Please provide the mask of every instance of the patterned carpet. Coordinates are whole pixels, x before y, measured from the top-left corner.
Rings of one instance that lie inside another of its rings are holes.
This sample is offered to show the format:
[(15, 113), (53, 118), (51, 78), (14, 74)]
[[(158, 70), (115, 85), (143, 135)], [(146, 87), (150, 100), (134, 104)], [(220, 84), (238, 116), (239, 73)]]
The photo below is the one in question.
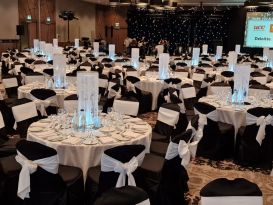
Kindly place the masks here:
[[(273, 176), (270, 176), (270, 170), (264, 170), (248, 168), (240, 166), (235, 164), (231, 161), (214, 161), (201, 158), (197, 158), (192, 161), (187, 170), (190, 178), (188, 185), (189, 185), (189, 193), (187, 193), (186, 198), (188, 202), (188, 205), (198, 205), (200, 201), (200, 197), (199, 193), (202, 188), (209, 182), (215, 179), (220, 178), (226, 178), (230, 179), (239, 178), (244, 178), (252, 182), (257, 184), (262, 191), (264, 200), (264, 205), (273, 205)], [(157, 114), (155, 111), (150, 113), (144, 114), (139, 116), (140, 118), (149, 123), (152, 127), (155, 125)]]

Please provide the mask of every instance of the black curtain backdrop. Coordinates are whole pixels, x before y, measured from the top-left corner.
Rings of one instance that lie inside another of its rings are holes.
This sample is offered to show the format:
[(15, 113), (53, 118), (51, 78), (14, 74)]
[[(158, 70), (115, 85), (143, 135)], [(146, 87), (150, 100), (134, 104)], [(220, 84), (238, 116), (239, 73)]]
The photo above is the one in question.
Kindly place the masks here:
[(128, 36), (131, 38), (135, 38), (139, 39), (145, 37), (149, 44), (157, 45), (161, 38), (170, 42), (169, 51), (171, 54), (177, 46), (181, 46), (184, 48), (192, 46), (200, 46), (203, 44), (209, 44), (209, 52), (214, 52), (217, 45), (227, 45), (230, 32), (230, 21), (234, 11), (230, 10), (221, 10), (217, 9), (209, 10), (204, 10), (197, 7), (195, 8), (191, 8), (187, 10), (163, 11), (158, 11), (152, 10), (131, 8), (128, 11), (127, 19), (128, 23)]

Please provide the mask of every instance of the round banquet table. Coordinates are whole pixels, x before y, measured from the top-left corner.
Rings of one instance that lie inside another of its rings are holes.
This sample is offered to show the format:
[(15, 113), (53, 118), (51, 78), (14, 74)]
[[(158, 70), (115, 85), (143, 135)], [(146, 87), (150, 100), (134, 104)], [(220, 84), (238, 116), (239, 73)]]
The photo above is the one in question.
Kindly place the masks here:
[[(140, 82), (136, 83), (136, 87), (144, 91), (152, 93), (152, 110), (156, 110), (157, 108), (157, 100), (160, 93), (164, 88), (165, 84), (163, 80), (160, 80), (159, 81), (157, 72), (156, 71), (155, 76), (146, 76), (140, 77)], [(193, 85), (193, 80), (188, 78), (180, 78), (182, 81), (182, 85), (187, 83)]]
[[(70, 95), (78, 93), (76, 92), (76, 88), (71, 88), (73, 87), (66, 89), (54, 89), (54, 90), (56, 93), (56, 100), (57, 101), (53, 102), (52, 106), (57, 106), (63, 108), (64, 106), (64, 98)], [(33, 84), (29, 84), (18, 87), (18, 99), (26, 98), (32, 100), (30, 92), (32, 91), (30, 90), (41, 88), (45, 88), (45, 85), (41, 83), (31, 83)]]
[(247, 105), (235, 105), (225, 102), (227, 101), (222, 99), (224, 98), (214, 95), (209, 95), (207, 96), (199, 99), (199, 102), (203, 102), (207, 103), (216, 107), (218, 116), (218, 121), (229, 124), (233, 124), (235, 131), (235, 136), (241, 126), (245, 126), (246, 122), (246, 114), (248, 109), (256, 107), (272, 107), (273, 105), (271, 99), (270, 101), (266, 99), (261, 99), (257, 100), (255, 97), (251, 96), (248, 97), (248, 101), (246, 99)]
[[(123, 125), (113, 125), (110, 127), (103, 127), (94, 131), (93, 138), (88, 138), (88, 133), (82, 133), (73, 131), (72, 128), (64, 129), (60, 130), (52, 129), (52, 121), (56, 121), (49, 118), (41, 120), (32, 124), (28, 130), (27, 140), (37, 142), (53, 148), (58, 152), (60, 164), (65, 165), (73, 166), (81, 168), (85, 176), (89, 167), (92, 167), (100, 165), (102, 155), (104, 150), (121, 145), (140, 144), (145, 145), (146, 149), (146, 153), (148, 153), (150, 149), (152, 130), (151, 126), (147, 123), (138, 118), (133, 118), (125, 116), (122, 121)], [(133, 129), (137, 126), (144, 126), (143, 131), (136, 131)], [(93, 139), (95, 143), (85, 142), (89, 139)], [(124, 126), (124, 131), (120, 131), (120, 126)], [(67, 119), (71, 121), (71, 116)]]

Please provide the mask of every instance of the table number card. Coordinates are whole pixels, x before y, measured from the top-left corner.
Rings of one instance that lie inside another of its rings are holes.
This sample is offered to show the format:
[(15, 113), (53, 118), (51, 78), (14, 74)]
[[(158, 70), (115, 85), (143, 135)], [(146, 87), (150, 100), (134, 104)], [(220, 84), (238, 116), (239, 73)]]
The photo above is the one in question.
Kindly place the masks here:
[(169, 54), (165, 53), (163, 53), (159, 55), (159, 79), (164, 80), (169, 78), (169, 64), (170, 58)]
[(234, 71), (235, 67), (237, 63), (238, 54), (234, 51), (230, 51), (228, 55), (228, 63), (229, 67), (228, 65), (230, 71)]
[(217, 61), (222, 58), (223, 46), (217, 46), (216, 51), (215, 60)]
[(77, 84), (78, 104), (78, 112), (79, 114), (81, 110), (84, 110), (86, 119), (85, 126), (90, 126), (94, 124), (95, 120), (98, 116), (98, 87), (99, 85), (98, 72), (77, 72)]
[(60, 89), (64, 89), (66, 85), (66, 56), (62, 54), (54, 54), (53, 58), (53, 62), (54, 78), (54, 87)]
[(74, 47), (76, 48), (80, 48), (79, 47), (80, 44), (79, 39), (75, 39), (75, 43)]
[(113, 60), (115, 60), (115, 45), (113, 44), (109, 44), (109, 58)]
[(241, 45), (237, 44), (235, 47), (235, 52), (238, 54), (240, 54), (241, 50)]
[(139, 67), (139, 48), (132, 48), (131, 51), (131, 64), (134, 68), (138, 69)]
[(200, 48), (193, 48), (192, 57), (192, 66), (198, 66), (199, 62), (200, 50)]
[(232, 99), (233, 102), (238, 103), (243, 103), (248, 95), (249, 84), (251, 68), (250, 69), (250, 65), (236, 65), (234, 72), (234, 93)]
[(95, 57), (98, 57), (99, 55), (99, 42), (93, 42), (93, 53)]
[(208, 53), (208, 45), (207, 44), (203, 44), (202, 47), (202, 53), (203, 55), (207, 55)]

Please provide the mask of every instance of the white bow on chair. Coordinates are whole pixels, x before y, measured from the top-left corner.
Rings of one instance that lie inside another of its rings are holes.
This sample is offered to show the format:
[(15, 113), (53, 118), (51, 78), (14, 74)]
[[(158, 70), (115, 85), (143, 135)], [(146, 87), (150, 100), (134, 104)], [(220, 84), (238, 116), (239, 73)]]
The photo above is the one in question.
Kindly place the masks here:
[(191, 157), (195, 158), (197, 148), (199, 141), (195, 141), (190, 143), (186, 143), (184, 140), (180, 140), (180, 141), (177, 148), (178, 149), (178, 153), (181, 159), (182, 159), (181, 164), (186, 168), (188, 165), (191, 159)]
[(258, 118), (256, 123), (259, 127), (256, 137), (257, 142), (261, 145), (264, 138), (265, 138), (266, 130), (265, 131), (266, 126), (272, 123), (273, 117), (270, 115), (266, 116), (268, 117), (262, 116)]
[(134, 84), (129, 81), (128, 82), (127, 80), (126, 85), (128, 91), (134, 91), (132, 92), (136, 93), (136, 89)]
[(43, 169), (53, 174), (57, 174), (58, 173), (59, 161), (58, 155), (55, 155), (51, 157), (40, 159), (33, 161), (29, 160), (23, 155), (18, 151), (17, 150), (17, 155), (15, 158), (18, 163), (21, 164), (22, 168), (19, 177), (18, 187), (17, 194), (21, 199), (29, 198), (30, 188), (30, 174), (31, 174), (37, 171), (38, 166), (39, 166)]
[(195, 137), (197, 141), (200, 141), (202, 139), (203, 135), (203, 130), (205, 125), (207, 125), (207, 116), (204, 114), (199, 113), (198, 116), (199, 114), (198, 125), (198, 131), (197, 129)]
[(48, 98), (44, 100), (39, 99), (33, 96), (31, 96), (32, 99), (36, 106), (37, 110), (39, 110), (42, 116), (47, 116), (46, 108), (50, 106), (53, 103), (56, 96), (53, 96)]
[(114, 171), (120, 173), (118, 180), (117, 179), (116, 187), (121, 187), (125, 186), (126, 180), (126, 174), (128, 177), (128, 185), (135, 186), (136, 186), (135, 180), (132, 174), (137, 168), (138, 166), (138, 161), (136, 157), (134, 157), (127, 163), (125, 163), (117, 162), (114, 168)]
[(108, 98), (112, 98), (115, 97), (113, 98), (118, 99), (122, 97), (120, 89), (117, 91), (113, 90), (115, 89), (110, 89), (108, 96)]

